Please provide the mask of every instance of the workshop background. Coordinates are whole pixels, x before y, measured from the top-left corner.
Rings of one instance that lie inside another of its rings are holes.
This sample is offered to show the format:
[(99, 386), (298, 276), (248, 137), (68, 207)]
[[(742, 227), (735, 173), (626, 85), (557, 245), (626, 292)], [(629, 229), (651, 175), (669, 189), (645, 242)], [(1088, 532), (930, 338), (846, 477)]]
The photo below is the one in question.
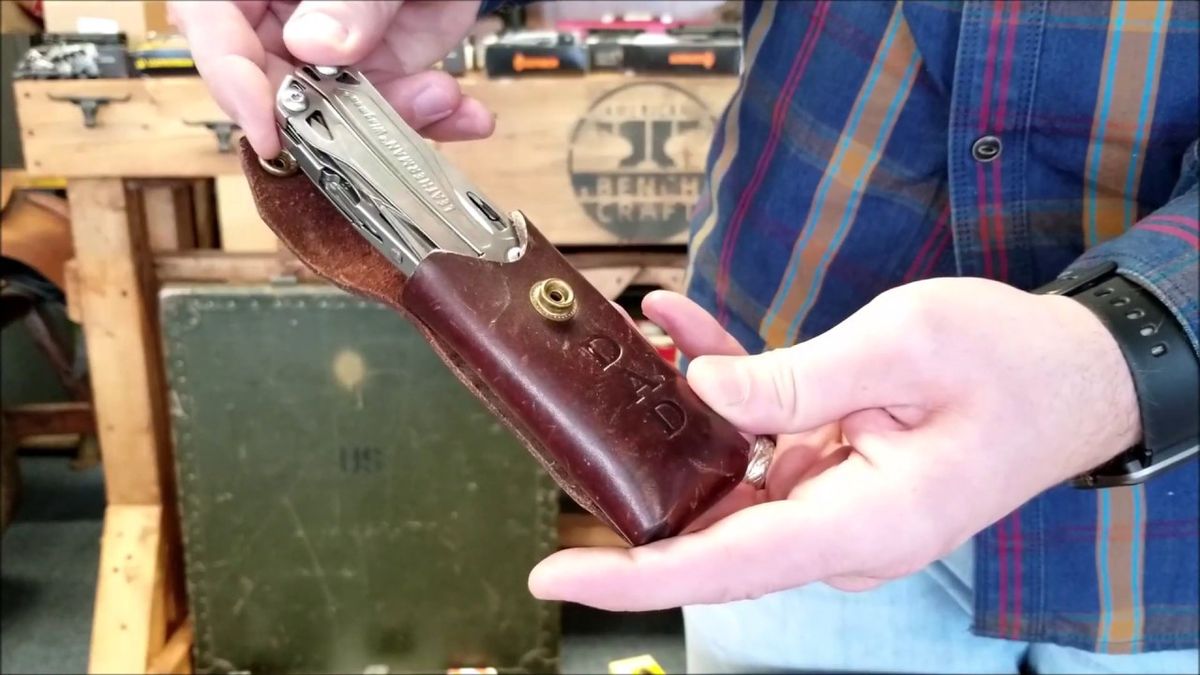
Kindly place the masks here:
[[(443, 672), (470, 668), (546, 672), (684, 672), (684, 641), (680, 612), (620, 615), (532, 600), (525, 585), (532, 564), (559, 547), (619, 544), (619, 538), (563, 495), (533, 459), (458, 382), (405, 320), (380, 305), (344, 294), (316, 278), (287, 251), (258, 217), (236, 154), (239, 131), (211, 99), (161, 2), (2, 1), (0, 133), (3, 165), (0, 407), (3, 439), (1, 672)], [(742, 59), (737, 2), (576, 2), (545, 2), (488, 16), (440, 65), (499, 115), (495, 135), (486, 141), (436, 145), (472, 182), (525, 212), (592, 283), (631, 312), (666, 360), (675, 358), (670, 341), (638, 315), (639, 299), (652, 288), (682, 289), (688, 216), (696, 200), (715, 120), (737, 85)]]

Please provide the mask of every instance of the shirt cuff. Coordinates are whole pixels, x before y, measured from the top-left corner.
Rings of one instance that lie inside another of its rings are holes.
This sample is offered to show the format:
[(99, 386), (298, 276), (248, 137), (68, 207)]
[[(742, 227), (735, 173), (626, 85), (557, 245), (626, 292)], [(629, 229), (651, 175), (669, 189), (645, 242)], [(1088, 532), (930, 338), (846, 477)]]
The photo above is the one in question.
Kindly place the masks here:
[(1070, 266), (1071, 271), (1104, 262), (1115, 262), (1121, 275), (1139, 284), (1163, 302), (1183, 328), (1194, 351), (1200, 354), (1200, 216), (1200, 194), (1197, 183), (1200, 172), (1200, 152), (1195, 142), (1187, 153), (1183, 175), (1169, 202), (1141, 220), (1127, 232), (1089, 250)]

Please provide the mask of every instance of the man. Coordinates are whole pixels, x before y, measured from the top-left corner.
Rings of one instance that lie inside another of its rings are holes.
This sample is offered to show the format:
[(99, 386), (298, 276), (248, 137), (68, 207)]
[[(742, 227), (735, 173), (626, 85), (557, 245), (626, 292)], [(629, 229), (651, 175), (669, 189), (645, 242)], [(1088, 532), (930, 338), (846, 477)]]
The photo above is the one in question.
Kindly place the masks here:
[[(1198, 508), (1196, 438), (1198, 175), (1200, 27), (1198, 4), (1176, 1), (1126, 3), (755, 2), (744, 5), (745, 74), (718, 125), (692, 233), (688, 298), (661, 292), (646, 298), (645, 313), (669, 331), (690, 363), (688, 380), (707, 402), (746, 432), (779, 435), (766, 491), (738, 491), (683, 536), (634, 550), (570, 550), (551, 556), (530, 574), (534, 594), (618, 611), (685, 606), (690, 670), (845, 669), (967, 672), (1197, 671)], [(430, 138), (466, 140), (489, 136), (493, 117), (445, 75), (428, 70), (492, 3), (229, 2), (173, 5), (203, 77), (261, 155), (278, 153), (271, 104), (274, 87), (295, 61), (363, 68), (409, 122)], [(1068, 485), (1084, 475), (1097, 490)], [(1044, 286), (1063, 275), (1058, 294)]]

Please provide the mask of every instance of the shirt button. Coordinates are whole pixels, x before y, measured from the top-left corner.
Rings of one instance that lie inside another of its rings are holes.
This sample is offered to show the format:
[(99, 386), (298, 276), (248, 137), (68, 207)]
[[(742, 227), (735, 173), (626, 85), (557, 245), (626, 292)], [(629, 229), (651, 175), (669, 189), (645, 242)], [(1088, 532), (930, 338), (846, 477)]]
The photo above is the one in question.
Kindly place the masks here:
[(994, 160), (1000, 155), (1002, 147), (1000, 139), (995, 136), (988, 135), (981, 137), (974, 142), (971, 150), (973, 158), (980, 162), (989, 162)]

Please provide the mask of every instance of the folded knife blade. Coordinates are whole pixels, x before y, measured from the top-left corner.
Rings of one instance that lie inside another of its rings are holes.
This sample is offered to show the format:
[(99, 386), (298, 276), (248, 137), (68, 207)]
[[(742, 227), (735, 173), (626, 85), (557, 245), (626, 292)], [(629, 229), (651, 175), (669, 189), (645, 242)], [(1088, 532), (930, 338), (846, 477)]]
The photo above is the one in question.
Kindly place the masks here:
[(374, 247), (409, 277), (431, 252), (441, 251), (499, 262), (512, 262), (521, 258), (527, 241), (520, 213), (506, 215), (450, 165), (443, 162), (427, 140), (410, 127), (359, 71), (306, 65), (298, 68), (282, 82), (275, 99), (276, 116), (286, 154)]

